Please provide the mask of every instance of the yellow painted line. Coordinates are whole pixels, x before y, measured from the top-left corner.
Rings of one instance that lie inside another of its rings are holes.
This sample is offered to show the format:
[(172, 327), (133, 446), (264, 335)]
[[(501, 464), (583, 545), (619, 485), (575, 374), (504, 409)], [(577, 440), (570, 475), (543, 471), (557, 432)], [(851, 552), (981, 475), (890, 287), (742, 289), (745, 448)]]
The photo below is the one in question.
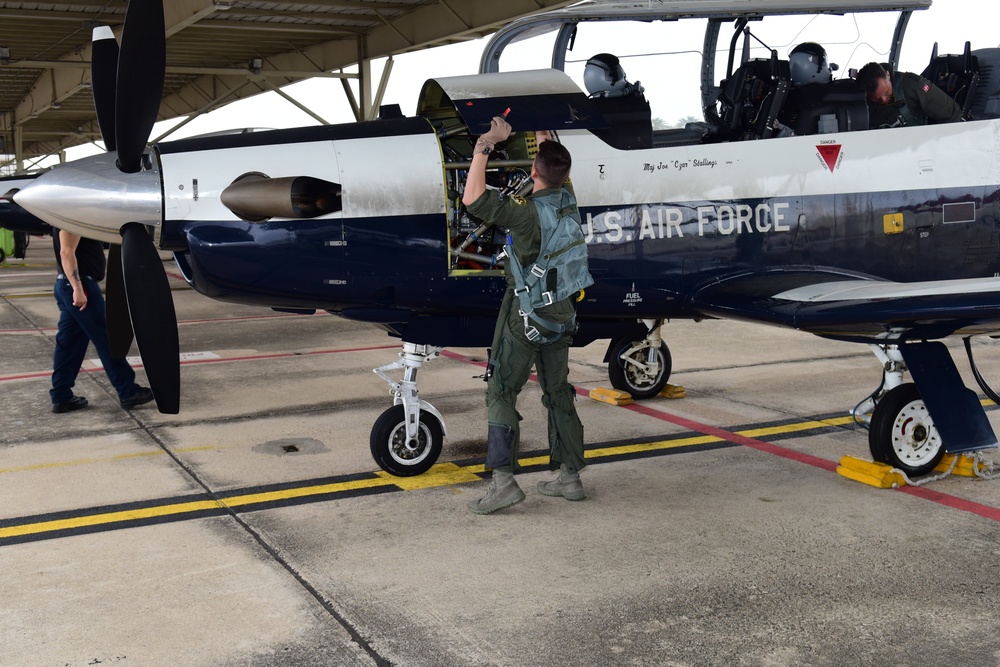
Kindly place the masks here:
[(849, 424), (854, 420), (851, 416), (818, 421), (807, 421), (779, 426), (745, 430), (736, 432), (738, 435), (742, 435), (748, 437), (759, 437), (804, 431), (825, 428), (831, 426), (840, 426)]
[(614, 456), (623, 454), (638, 453), (676, 448), (723, 441), (721, 437), (704, 435), (680, 439), (628, 445), (621, 445), (587, 450), (585, 454), (588, 459)]
[[(167, 452), (159, 450), (116, 455), (108, 457), (95, 457), (30, 465), (7, 468), (0, 468), (0, 474), (20, 472), (86, 465), (145, 457), (164, 456)], [(239, 445), (208, 445), (203, 446), (180, 448), (172, 451), (178, 453), (184, 453), (226, 448)]]
[(480, 477), (469, 470), (452, 463), (444, 463), (432, 466), (430, 470), (420, 475), (409, 477), (397, 477), (383, 471), (379, 471), (374, 474), (389, 483), (407, 491), (480, 481)]
[[(0, 529), (0, 539), (132, 521), (138, 521), (197, 512), (243, 507), (307, 497), (325, 495), (390, 486), (406, 491), (448, 486), (480, 481), (486, 467), (482, 464), (460, 466), (450, 462), (436, 465), (422, 475), (410, 477), (396, 477), (382, 471), (375, 472), (373, 478), (238, 495), (216, 500), (204, 500), (167, 504), (145, 508), (23, 524)], [(708, 435), (697, 436), (643, 443), (608, 446), (589, 450), (585, 454), (589, 460), (723, 442), (724, 438)], [(804, 431), (849, 423), (851, 417), (818, 421), (814, 420), (780, 426), (740, 431), (739, 434), (749, 437)], [(118, 455), (104, 459), (90, 458), (5, 469), (0, 469), (0, 473), (44, 469), (162, 455), (166, 453), (161, 450)], [(520, 459), (520, 464), (527, 467), (546, 465), (549, 461), (547, 454)], [(209, 445), (174, 450), (178, 452), (205, 451), (221, 447)]]
[(221, 509), (303, 497), (390, 485), (392, 482), (379, 478), (375, 478), (288, 489), (280, 491), (255, 493), (225, 498), (218, 501), (206, 500), (169, 504), (138, 509), (32, 523), (0, 528), (0, 539), (92, 526), (183, 514), (201, 511)]
[[(544, 456), (540, 456), (525, 458), (518, 458), (519, 463), (523, 466), (545, 465), (549, 463), (549, 456), (545, 455)], [(484, 468), (485, 471), (485, 465)]]
[(34, 298), (48, 297), (52, 298), (53, 294), (50, 290), (49, 292), (35, 293), (13, 294), (0, 294), (0, 298), (7, 299)]
[[(646, 452), (722, 441), (716, 436), (696, 436), (695, 437), (630, 445), (621, 445), (588, 450), (586, 454), (587, 458), (600, 458), (624, 454)], [(167, 452), (158, 450), (117, 455), (106, 457), (93, 457), (5, 468), (0, 468), (0, 474), (5, 474), (104, 463), (145, 457), (162, 456)], [(848, 416), (829, 420), (807, 421), (779, 426), (744, 430), (736, 433), (748, 437), (763, 437), (850, 424), (853, 419)], [(223, 445), (219, 444), (187, 447), (172, 450), (176, 453), (186, 453), (240, 447), (244, 445)], [(520, 461), (523, 466), (544, 465), (549, 461), (547, 456), (524, 459)], [(469, 466), (464, 466), (464, 470), (473, 475), (482, 474), (486, 469), (483, 464)], [(430, 484), (409, 483), (401, 488), (423, 488), (440, 485), (435, 482)], [(423, 477), (433, 472), (434, 468), (429, 472), (417, 477)], [(381, 475), (383, 471), (378, 471), (374, 474)], [(453, 483), (444, 481), (441, 485)]]
[(221, 499), (222, 504), (229, 507), (237, 507), (254, 504), (305, 497), (313, 495), (319, 495), (392, 485), (392, 482), (381, 478), (374, 478), (287, 489), (280, 491), (255, 493)]
[(163, 516), (180, 514), (205, 510), (219, 509), (221, 505), (214, 501), (206, 500), (186, 503), (158, 506), (136, 510), (116, 512), (18, 525), (0, 529), (0, 539), (90, 526)]

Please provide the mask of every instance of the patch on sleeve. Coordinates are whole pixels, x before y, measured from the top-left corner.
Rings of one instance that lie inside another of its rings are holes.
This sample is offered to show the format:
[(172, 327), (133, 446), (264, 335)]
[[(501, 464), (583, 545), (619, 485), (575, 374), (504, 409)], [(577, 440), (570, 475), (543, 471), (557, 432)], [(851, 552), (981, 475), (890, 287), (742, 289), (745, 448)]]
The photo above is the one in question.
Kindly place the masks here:
[(520, 205), (524, 205), (526, 202), (525, 198), (519, 195), (512, 195), (511, 200), (516, 204)]
[(930, 88), (929, 84), (924, 83), (923, 90), (924, 93), (928, 93)]

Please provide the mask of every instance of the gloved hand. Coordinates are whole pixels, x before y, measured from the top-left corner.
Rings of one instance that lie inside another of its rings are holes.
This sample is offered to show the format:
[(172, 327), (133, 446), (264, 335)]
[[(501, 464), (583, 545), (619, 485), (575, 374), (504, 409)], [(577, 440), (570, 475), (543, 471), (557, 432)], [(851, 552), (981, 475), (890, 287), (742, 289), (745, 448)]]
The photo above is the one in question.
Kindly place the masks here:
[(504, 118), (500, 116), (495, 116), (491, 122), (491, 128), (487, 132), (480, 136), (476, 143), (475, 152), (480, 153), (486, 152), (493, 149), (496, 144), (506, 140), (511, 135), (511, 127)]

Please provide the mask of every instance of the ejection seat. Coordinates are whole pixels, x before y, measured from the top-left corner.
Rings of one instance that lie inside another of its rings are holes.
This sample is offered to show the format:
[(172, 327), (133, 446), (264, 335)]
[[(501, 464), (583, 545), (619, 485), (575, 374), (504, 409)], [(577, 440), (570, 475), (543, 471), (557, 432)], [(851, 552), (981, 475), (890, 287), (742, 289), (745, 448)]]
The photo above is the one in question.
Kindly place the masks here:
[(962, 55), (938, 55), (938, 44), (934, 44), (929, 64), (921, 75), (934, 83), (956, 101), (962, 111), (963, 118), (969, 121), (972, 117), (972, 109), (980, 79), (979, 64), (977, 56), (971, 52), (971, 44), (967, 41)]
[(789, 94), (779, 120), (794, 131), (796, 135), (807, 135), (863, 130), (869, 129), (868, 108), (864, 92), (858, 83), (852, 79), (841, 79), (822, 84), (811, 84), (794, 88)]
[(789, 62), (778, 59), (777, 51), (772, 51), (769, 59), (749, 59), (745, 46), (743, 61), (733, 74), (720, 84), (718, 130), (714, 135), (706, 136), (706, 141), (727, 141), (770, 138), (774, 132), (774, 121), (783, 105), (790, 88)]
[(974, 93), (970, 95), (973, 99), (970, 109), (971, 118), (978, 119), (996, 118), (1000, 117), (1000, 48), (985, 48), (975, 50), (972, 55), (976, 60), (980, 77), (977, 87)]

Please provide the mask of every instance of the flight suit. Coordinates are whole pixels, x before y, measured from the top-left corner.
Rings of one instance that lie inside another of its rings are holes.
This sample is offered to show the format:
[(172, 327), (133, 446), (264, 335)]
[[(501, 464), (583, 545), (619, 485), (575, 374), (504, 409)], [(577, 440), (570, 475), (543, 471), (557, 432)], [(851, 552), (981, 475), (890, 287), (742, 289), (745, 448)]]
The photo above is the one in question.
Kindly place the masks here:
[(956, 102), (942, 90), (924, 77), (908, 72), (894, 72), (891, 77), (894, 101), (886, 105), (869, 102), (869, 124), (870, 128), (920, 125), (935, 123), (955, 122), (962, 120), (962, 111)]
[[(533, 365), (543, 392), (542, 402), (548, 413), (548, 435), (550, 451), (550, 468), (555, 469), (564, 464), (576, 472), (586, 466), (583, 450), (583, 426), (575, 410), (575, 389), (568, 381), (568, 355), (573, 336), (568, 332), (549, 345), (530, 341), (525, 333), (525, 322), (520, 313), (509, 262), (505, 269), (507, 284), (493, 339), (486, 401), (489, 427), (486, 467), (507, 472), (516, 472), (519, 447), (519, 423), (522, 418), (516, 409), (517, 396), (528, 379)], [(549, 187), (523, 198), (516, 196), (500, 199), (495, 192), (488, 190), (467, 208), (472, 215), (510, 230), (515, 252), (525, 266), (537, 259), (541, 244), (541, 227), (537, 211), (530, 199), (557, 191)], [(575, 313), (575, 300), (572, 297), (537, 310), (539, 315), (554, 323), (566, 323)], [(572, 193), (572, 185), (565, 185)]]

